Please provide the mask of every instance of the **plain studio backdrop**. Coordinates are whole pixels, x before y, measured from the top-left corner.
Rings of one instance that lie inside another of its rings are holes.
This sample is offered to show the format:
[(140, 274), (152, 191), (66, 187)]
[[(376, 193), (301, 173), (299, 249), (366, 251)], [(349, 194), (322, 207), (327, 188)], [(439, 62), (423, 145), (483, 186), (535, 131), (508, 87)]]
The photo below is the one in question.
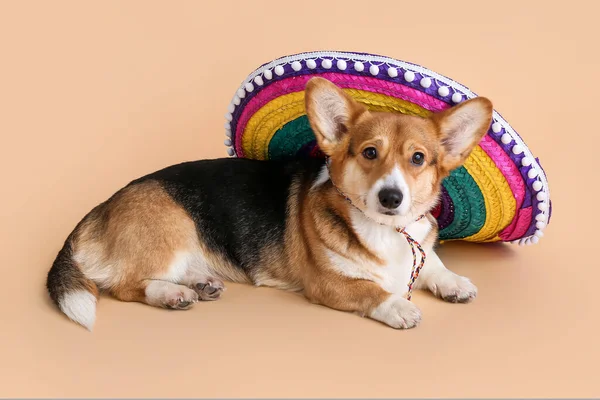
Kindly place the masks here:
[[(185, 396), (314, 397), (599, 396), (598, 294), (600, 266), (597, 259), (599, 106), (598, 2), (588, 1), (367, 1), (37, 1), (1, 1), (0, 6), (0, 181), (1, 185), (0, 396), (112, 396), (135, 397)], [(421, 291), (413, 298), (425, 314), (421, 326), (409, 331), (396, 331), (378, 323), (307, 303), (298, 294), (231, 284), (221, 301), (196, 305), (191, 311), (173, 312), (101, 297), (93, 334), (70, 322), (50, 302), (44, 288), (46, 273), (67, 235), (89, 210), (135, 177), (181, 161), (226, 156), (223, 122), (227, 107), (239, 84), (256, 66), (280, 56), (309, 50), (343, 50), (376, 53), (420, 64), (455, 79), (490, 99), (540, 159), (548, 174), (554, 209), (553, 220), (538, 246), (450, 244), (440, 250), (447, 267), (472, 279), (479, 286), (479, 297), (470, 305), (446, 304)]]

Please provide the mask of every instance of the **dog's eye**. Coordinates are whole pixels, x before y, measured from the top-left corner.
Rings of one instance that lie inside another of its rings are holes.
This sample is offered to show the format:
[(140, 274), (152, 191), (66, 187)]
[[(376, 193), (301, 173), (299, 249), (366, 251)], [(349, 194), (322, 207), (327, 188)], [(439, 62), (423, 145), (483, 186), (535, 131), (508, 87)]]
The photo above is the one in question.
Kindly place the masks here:
[(422, 165), (425, 159), (425, 157), (423, 153), (419, 152), (415, 152), (412, 157), (412, 160), (411, 160), (414, 165)]
[(362, 151), (363, 156), (368, 159), (371, 160), (375, 159), (377, 156), (377, 152), (376, 148), (372, 147), (369, 147)]

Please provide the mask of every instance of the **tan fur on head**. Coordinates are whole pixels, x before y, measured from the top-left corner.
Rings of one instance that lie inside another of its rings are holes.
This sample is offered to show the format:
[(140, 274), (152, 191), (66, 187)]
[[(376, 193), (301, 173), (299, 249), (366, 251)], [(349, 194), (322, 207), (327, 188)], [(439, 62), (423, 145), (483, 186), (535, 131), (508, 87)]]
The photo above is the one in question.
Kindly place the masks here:
[[(467, 101), (446, 111), (433, 114), (429, 119), (395, 113), (371, 112), (334, 84), (322, 78), (313, 78), (306, 85), (306, 111), (320, 148), (331, 160), (330, 175), (336, 185), (352, 199), (353, 203), (370, 217), (381, 223), (402, 225), (434, 207), (439, 194), (441, 180), (462, 164), (489, 128), (492, 116), (492, 106), (490, 101), (481, 97)], [(404, 196), (403, 202), (393, 213), (381, 208), (377, 194), (382, 188), (390, 186), (400, 190)], [(422, 164), (415, 163), (415, 157), (422, 157)], [(371, 159), (366, 152), (373, 152), (377, 155)]]

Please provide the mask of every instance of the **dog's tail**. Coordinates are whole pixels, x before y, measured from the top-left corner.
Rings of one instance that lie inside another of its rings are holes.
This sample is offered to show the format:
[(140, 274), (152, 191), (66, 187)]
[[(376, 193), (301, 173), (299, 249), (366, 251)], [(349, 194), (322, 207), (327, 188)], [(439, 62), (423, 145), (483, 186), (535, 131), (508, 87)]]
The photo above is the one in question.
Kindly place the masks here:
[(87, 278), (79, 268), (73, 257), (73, 239), (75, 231), (67, 239), (63, 247), (59, 252), (48, 274), (46, 285), (52, 300), (60, 309), (65, 314), (72, 320), (91, 331), (95, 322), (96, 312), (96, 305), (98, 298), (98, 287), (91, 279)]

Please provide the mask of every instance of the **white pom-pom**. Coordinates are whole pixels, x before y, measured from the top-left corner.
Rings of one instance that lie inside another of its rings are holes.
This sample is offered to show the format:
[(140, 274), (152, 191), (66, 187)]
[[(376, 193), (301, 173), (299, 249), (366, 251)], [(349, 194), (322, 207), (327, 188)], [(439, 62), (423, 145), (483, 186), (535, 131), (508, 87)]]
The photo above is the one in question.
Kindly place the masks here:
[(491, 127), (493, 132), (496, 133), (500, 133), (502, 128), (501, 124), (498, 122), (494, 122)]
[(293, 61), (291, 65), (292, 69), (297, 72), (301, 70), (302, 68), (302, 66), (300, 62), (298, 61)]
[(536, 221), (545, 221), (546, 219), (545, 214), (541, 213), (537, 215), (536, 216)]
[(415, 78), (415, 76), (414, 72), (410, 71), (406, 71), (404, 74), (404, 77), (405, 81), (409, 82), (413, 82)]
[(354, 63), (354, 69), (359, 72), (365, 71), (364, 70), (364, 64), (361, 62), (358, 61)]
[(346, 70), (347, 66), (347, 62), (344, 60), (338, 60), (336, 65), (339, 70)]
[(229, 113), (233, 113), (235, 109), (235, 105), (232, 103), (231, 102), (228, 106), (227, 110)]
[(533, 179), (537, 177), (538, 176), (538, 172), (533, 168), (530, 168), (527, 174), (530, 179)]
[(232, 137), (232, 133), (230, 129), (226, 129), (225, 131), (225, 135), (228, 137)]
[(274, 70), (276, 75), (281, 76), (283, 75), (285, 71), (283, 66), (281, 65), (277, 65)]
[(501, 141), (503, 144), (507, 144), (511, 143), (512, 139), (510, 135), (506, 133), (501, 136)]
[(241, 99), (237, 96), (237, 93), (234, 97), (233, 102), (233, 104), (237, 106), (238, 105), (241, 103)]
[(540, 201), (545, 201), (547, 198), (547, 194), (545, 192), (539, 191), (536, 196), (537, 200)]
[[(534, 245), (538, 243), (539, 242), (539, 238), (538, 236), (534, 236), (529, 240), (531, 240), (531, 244), (535, 244)], [(540, 232), (539, 230), (538, 232)]]
[(234, 150), (233, 148), (229, 148), (228, 147), (227, 152), (229, 156), (233, 156), (234, 154)]
[(261, 86), (264, 84), (263, 78), (259, 75), (254, 78), (254, 81), (256, 85)]
[(532, 159), (529, 157), (525, 157), (521, 160), (521, 164), (526, 167), (530, 166), (532, 163)]
[(396, 78), (398, 75), (398, 71), (397, 69), (393, 67), (389, 67), (387, 71), (390, 78)]
[(378, 75), (379, 73), (379, 67), (376, 65), (371, 65), (369, 69), (370, 74), (374, 76)]
[(452, 101), (455, 103), (459, 103), (461, 102), (463, 98), (461, 94), (459, 93), (454, 93), (452, 96)]
[(431, 86), (432, 82), (430, 78), (426, 77), (425, 77), (420, 80), (420, 85), (424, 88), (429, 88)]
[(447, 86), (443, 86), (439, 88), (438, 89), (438, 94), (442, 97), (446, 97), (449, 95), (450, 91), (450, 90)]
[(227, 113), (225, 116), (225, 119), (230, 122), (232, 121), (233, 117), (231, 113)]
[(224, 142), (225, 146), (231, 146), (232, 142), (230, 139), (226, 139)]
[(523, 238), (525, 239), (520, 239), (519, 244), (519, 246), (525, 246), (523, 245), (527, 244), (527, 239)]
[(523, 147), (519, 145), (514, 145), (512, 149), (512, 152), (517, 155), (523, 153)]
[(533, 182), (532, 187), (536, 192), (540, 191), (542, 188), (542, 184), (540, 180)]
[(237, 93), (236, 93), (239, 98), (244, 98), (246, 94), (245, 90), (244, 90), (240, 88), (241, 89), (238, 89)]
[(539, 210), (544, 212), (547, 211), (548, 207), (547, 203), (543, 202), (539, 202), (541, 203), (538, 203), (538, 208)]
[(306, 64), (309, 69), (315, 69), (317, 65), (315, 60), (313, 59), (308, 59), (307, 61), (306, 59)]
[(540, 238), (544, 236), (544, 234), (542, 230), (536, 230), (534, 236), (535, 234), (535, 236)]
[(323, 59), (321, 63), (321, 66), (326, 69), (330, 69), (332, 66), (332, 60), (328, 59)]
[(225, 122), (224, 125), (225, 130), (231, 130), (231, 125), (229, 121), (227, 122)]
[(263, 76), (268, 80), (271, 80), (273, 78), (273, 74), (271, 70), (269, 69), (268, 69), (263, 72)]
[[(541, 230), (545, 228), (546, 227), (546, 223), (542, 221), (540, 221), (536, 222), (536, 225), (535, 225), (538, 230)], [(538, 214), (538, 216), (540, 215), (544, 215), (542, 214)]]
[(245, 90), (250, 93), (251, 92), (254, 90), (254, 87), (252, 83), (251, 82), (247, 82), (245, 85)]

